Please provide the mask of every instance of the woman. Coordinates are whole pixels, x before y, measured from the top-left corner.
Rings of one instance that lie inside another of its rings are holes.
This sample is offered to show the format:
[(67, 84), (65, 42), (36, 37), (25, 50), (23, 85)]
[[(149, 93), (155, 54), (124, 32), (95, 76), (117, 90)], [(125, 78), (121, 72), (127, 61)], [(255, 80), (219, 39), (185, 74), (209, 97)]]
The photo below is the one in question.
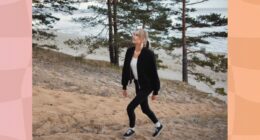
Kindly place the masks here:
[(134, 111), (137, 106), (140, 105), (143, 113), (147, 115), (155, 125), (155, 131), (153, 135), (155, 137), (159, 135), (163, 127), (163, 125), (159, 122), (157, 118), (153, 112), (149, 107), (148, 100), (148, 96), (153, 91), (152, 100), (155, 100), (158, 94), (160, 87), (160, 83), (157, 70), (154, 52), (149, 49), (148, 34), (144, 29), (140, 29), (133, 33), (132, 41), (135, 46), (128, 48), (126, 52), (125, 57), (122, 73), (122, 81), (121, 81), (123, 88), (123, 93), (124, 97), (127, 97), (127, 86), (129, 82), (131, 83), (133, 78), (134, 79), (136, 94), (135, 98), (131, 101), (127, 107), (127, 112), (129, 119), (129, 125), (130, 127), (124, 135), (125, 139), (131, 137), (135, 132), (135, 120), (136, 120)]

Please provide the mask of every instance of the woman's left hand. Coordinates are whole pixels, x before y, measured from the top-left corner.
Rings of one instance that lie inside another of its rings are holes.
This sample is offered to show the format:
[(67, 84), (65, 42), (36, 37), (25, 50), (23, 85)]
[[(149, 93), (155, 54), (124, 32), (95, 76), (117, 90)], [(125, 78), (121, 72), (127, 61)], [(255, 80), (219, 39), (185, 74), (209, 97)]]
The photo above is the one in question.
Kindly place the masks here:
[(154, 100), (156, 100), (157, 96), (158, 95), (152, 95), (151, 99)]

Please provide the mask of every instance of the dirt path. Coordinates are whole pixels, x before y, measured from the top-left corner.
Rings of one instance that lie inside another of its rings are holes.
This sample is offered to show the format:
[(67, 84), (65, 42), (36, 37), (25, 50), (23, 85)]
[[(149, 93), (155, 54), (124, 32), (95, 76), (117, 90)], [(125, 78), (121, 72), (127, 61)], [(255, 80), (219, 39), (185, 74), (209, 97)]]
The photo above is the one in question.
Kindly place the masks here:
[[(122, 135), (127, 128), (128, 124), (128, 119), (126, 113), (126, 107), (134, 95), (134, 84), (130, 86), (128, 91), (130, 95), (128, 98), (123, 98), (121, 94), (121, 87), (120, 83), (121, 77), (121, 70), (110, 66), (107, 62), (84, 60), (80, 58), (74, 58), (70, 56), (50, 51), (33, 48), (33, 139), (38, 140), (110, 140), (122, 139)], [(166, 126), (159, 139), (164, 140), (227, 140), (227, 105), (223, 102), (213, 97), (209, 97), (207, 93), (200, 92), (193, 87), (178, 81), (173, 81), (161, 80), (161, 86), (160, 95), (157, 101), (153, 101), (149, 100), (152, 109)], [(153, 125), (149, 119), (142, 113), (140, 107), (136, 111), (137, 115), (136, 130), (136, 136), (132, 139), (143, 140), (148, 140), (152, 139)]]

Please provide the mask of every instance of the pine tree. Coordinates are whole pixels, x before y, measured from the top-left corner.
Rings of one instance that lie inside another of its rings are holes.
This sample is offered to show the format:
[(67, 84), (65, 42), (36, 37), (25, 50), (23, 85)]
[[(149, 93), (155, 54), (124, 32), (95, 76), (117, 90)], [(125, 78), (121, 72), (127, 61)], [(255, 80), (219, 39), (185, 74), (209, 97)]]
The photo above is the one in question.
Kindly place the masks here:
[[(135, 2), (127, 0), (122, 0), (124, 1), (120, 2), (119, 6), (122, 10), (122, 14), (118, 15), (119, 17), (120, 27), (118, 28), (125, 29), (120, 33), (121, 35), (122, 41), (127, 40), (131, 40), (131, 32), (133, 32), (138, 26), (144, 28), (149, 32), (149, 36), (153, 47), (159, 47), (162, 43), (164, 40), (165, 39), (160, 36), (167, 34), (168, 30), (171, 26), (171, 20), (170, 20), (168, 15), (170, 14), (171, 9), (167, 8), (166, 8), (162, 5), (161, 1), (155, 0), (143, 0), (135, 1)], [(129, 32), (124, 32), (127, 31)]]
[[(190, 47), (194, 47), (200, 44), (211, 44), (205, 38), (212, 37), (218, 37), (227, 38), (227, 32), (219, 32), (203, 33), (202, 35), (194, 36), (186, 36), (185, 34), (187, 29), (190, 28), (216, 27), (221, 26), (227, 26), (227, 18), (222, 16), (219, 14), (213, 13), (206, 15), (200, 15), (195, 18), (190, 16), (190, 13), (197, 11), (193, 8), (187, 8), (187, 6), (208, 1), (206, 0), (199, 1), (192, 4), (189, 0), (183, 0), (181, 1), (177, 1), (177, 3), (182, 2), (182, 8), (174, 12), (179, 16), (177, 19), (182, 21), (182, 24), (176, 23), (172, 28), (173, 30), (178, 31), (182, 31), (182, 38), (174, 37), (170, 37), (171, 43), (168, 49), (172, 50), (177, 47), (182, 47), (183, 51), (183, 64), (182, 62), (183, 68), (183, 81), (188, 83), (188, 74), (194, 75), (196, 80), (204, 82), (210, 86), (214, 85), (215, 81), (208, 76), (204, 74), (199, 72), (195, 72), (196, 70), (196, 66), (207, 67), (216, 72), (227, 72), (227, 59), (225, 55), (217, 55), (206, 51), (205, 49), (195, 50), (190, 49)], [(223, 88), (217, 88), (216, 91), (217, 92), (221, 91), (221, 94), (223, 94)], [(203, 60), (197, 56), (204, 56), (205, 60)], [(181, 13), (178, 11), (182, 11)]]
[(68, 0), (33, 0), (32, 3), (33, 11), (32, 15), (33, 19), (32, 28), (33, 26), (33, 38), (36, 40), (45, 40), (43, 41), (49, 40), (49, 42), (47, 43), (49, 44), (41, 44), (33, 43), (33, 46), (44, 47), (46, 47), (54, 49), (58, 49), (56, 45), (54, 43), (52, 44), (49, 43), (50, 42), (54, 40), (56, 36), (51, 30), (53, 28), (53, 24), (60, 20), (58, 17), (53, 16), (52, 12), (61, 12), (65, 14), (72, 14), (73, 10), (74, 11), (78, 9), (70, 5), (75, 2)]
[[(118, 0), (113, 0), (113, 6), (112, 19), (113, 25), (112, 40), (114, 48), (109, 50), (110, 54), (110, 58), (115, 60), (110, 62), (117, 64), (119, 55), (119, 47), (127, 47), (131, 44), (132, 32), (141, 26), (149, 31), (149, 35), (152, 46), (156, 47), (160, 46), (160, 42), (164, 40), (161, 36), (161, 34), (167, 34), (168, 30), (171, 26), (171, 21), (168, 17), (169, 13), (171, 10), (161, 5), (160, 1), (156, 0), (142, 0), (136, 1), (126, 0), (116, 1)], [(102, 24), (106, 28), (108, 28), (110, 36), (110, 25), (109, 27), (110, 22), (107, 23), (104, 19), (96, 18), (94, 17), (100, 17), (100, 15), (105, 15), (109, 20), (109, 9), (104, 7), (91, 6), (90, 8), (96, 12), (97, 16), (93, 17), (82, 17), (74, 19), (75, 22), (83, 23), (87, 23), (90, 25)], [(109, 36), (109, 42), (111, 41)]]

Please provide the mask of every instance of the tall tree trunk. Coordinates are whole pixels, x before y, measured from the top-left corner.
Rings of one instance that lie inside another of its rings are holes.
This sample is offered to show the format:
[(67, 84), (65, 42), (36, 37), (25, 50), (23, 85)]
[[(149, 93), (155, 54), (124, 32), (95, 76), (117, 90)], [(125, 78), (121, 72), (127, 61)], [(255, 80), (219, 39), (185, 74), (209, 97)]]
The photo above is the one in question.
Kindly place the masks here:
[[(148, 6), (149, 2), (148, 0), (146, 3), (146, 13), (149, 13), (149, 4)], [(145, 29), (146, 24), (146, 20), (143, 20), (143, 23), (142, 28)]]
[(183, 61), (182, 68), (182, 78), (183, 82), (189, 83), (188, 82), (188, 77), (187, 62), (187, 55), (186, 40), (186, 34), (185, 36), (186, 30), (186, 0), (183, 0), (182, 16), (182, 40), (183, 54), (183, 58), (182, 63)]
[(108, 14), (107, 12), (108, 17), (109, 31), (109, 49), (110, 59), (110, 63), (113, 63), (113, 65), (115, 61), (114, 60), (114, 55), (113, 40), (113, 31), (112, 27), (113, 29), (112, 25), (113, 27), (112, 22), (112, 15), (111, 4), (111, 0), (107, 0)]
[(114, 48), (115, 54), (114, 58), (115, 64), (119, 66), (119, 57), (118, 53), (119, 55), (118, 46), (118, 33), (117, 29), (118, 31), (117, 26), (117, 0), (113, 0), (113, 12), (114, 10), (113, 17), (114, 33)]

